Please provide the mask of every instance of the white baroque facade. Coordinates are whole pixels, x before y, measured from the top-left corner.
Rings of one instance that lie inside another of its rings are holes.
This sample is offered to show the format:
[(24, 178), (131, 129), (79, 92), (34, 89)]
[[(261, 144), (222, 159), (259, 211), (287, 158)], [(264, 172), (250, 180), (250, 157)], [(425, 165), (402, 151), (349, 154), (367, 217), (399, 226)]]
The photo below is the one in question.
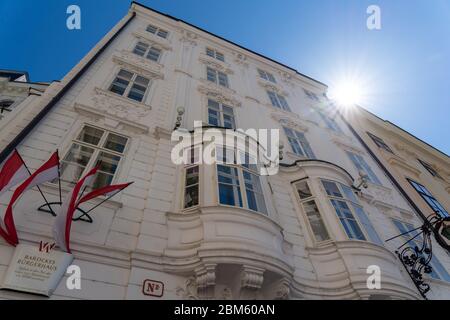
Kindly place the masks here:
[[(92, 214), (92, 223), (77, 220), (72, 224), (71, 246), (82, 275), (82, 290), (68, 290), (63, 278), (51, 299), (422, 299), (394, 252), (405, 240), (383, 241), (399, 234), (398, 222), (419, 226), (421, 221), (338, 115), (327, 110), (326, 86), (278, 63), (174, 18), (133, 3), (128, 14), (59, 82), (52, 84), (41, 98), (0, 132), (3, 139), (9, 131), (30, 130), (17, 147), (32, 171), (37, 168), (58, 148), (62, 161), (63, 196), (68, 193), (70, 183), (102, 159), (101, 173), (95, 183), (135, 181), (133, 185), (117, 196), (99, 206)], [(194, 131), (194, 121), (202, 121), (205, 125), (232, 128), (279, 129), (284, 155), (277, 176), (259, 176), (248, 168), (236, 165), (174, 165), (171, 160), (172, 143), (171, 138), (179, 106), (185, 109), (180, 126)], [(36, 210), (44, 202), (37, 189), (26, 193), (15, 208), (14, 214), (21, 243), (36, 244), (41, 240), (51, 241), (52, 215)], [(428, 299), (450, 298), (449, 275), (450, 257), (436, 244), (432, 250), (440, 266), (432, 276), (425, 276), (431, 287)], [(375, 290), (367, 288), (367, 268), (373, 264), (381, 269), (381, 289)], [(0, 246), (0, 278), (4, 275), (14, 249), (1, 239)], [(148, 279), (164, 283), (162, 298), (146, 295), (143, 287)], [(58, 201), (58, 183), (48, 183), (40, 187), (51, 201)], [(358, 183), (360, 171), (368, 176), (368, 187), (355, 193), (351, 187)], [(22, 293), (0, 291), (0, 298), (38, 298)], [(34, 127), (29, 127), (30, 119), (46, 113)], [(2, 208), (7, 204), (11, 191), (0, 197)]]

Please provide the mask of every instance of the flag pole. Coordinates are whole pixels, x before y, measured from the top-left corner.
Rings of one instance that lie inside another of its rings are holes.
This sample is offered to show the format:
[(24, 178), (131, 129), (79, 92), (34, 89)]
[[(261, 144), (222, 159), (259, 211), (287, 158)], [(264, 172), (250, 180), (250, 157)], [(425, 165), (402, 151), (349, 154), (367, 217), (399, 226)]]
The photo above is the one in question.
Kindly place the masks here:
[[(58, 178), (59, 194), (60, 204), (62, 204), (62, 194), (61, 183), (60, 166), (60, 162), (58, 161)], [(58, 156), (58, 160), (59, 160), (59, 150), (57, 149), (56, 151)]]
[(121, 189), (110, 196), (104, 199), (99, 203), (84, 213), (84, 215), (87, 214), (105, 202), (124, 190), (129, 186), (135, 182), (130, 182), (129, 185), (128, 185), (122, 189)]
[[(43, 198), (46, 204), (49, 208), (49, 209), (53, 215), (56, 215), (46, 198), (44, 194), (40, 188), (39, 186), (36, 186)], [(25, 162), (20, 154), (17, 149), (15, 149), (21, 160), (24, 165), (24, 166), (30, 175), (31, 177), (31, 172), (27, 166)]]

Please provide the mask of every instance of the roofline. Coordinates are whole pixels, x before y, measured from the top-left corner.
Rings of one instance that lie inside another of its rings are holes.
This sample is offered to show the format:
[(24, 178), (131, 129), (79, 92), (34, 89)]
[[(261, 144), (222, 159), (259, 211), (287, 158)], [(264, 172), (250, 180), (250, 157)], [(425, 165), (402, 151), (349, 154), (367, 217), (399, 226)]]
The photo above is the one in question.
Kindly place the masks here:
[(7, 69), (0, 69), (0, 72), (4, 72), (15, 73), (25, 75), (27, 80), (28, 80), (27, 82), (29, 81), (30, 77), (29, 78), (29, 73), (26, 71), (17, 70)]
[(306, 75), (291, 67), (273, 59), (263, 55), (245, 47), (238, 44), (230, 40), (224, 38), (218, 35), (208, 31), (181, 19), (159, 11), (155, 9), (149, 7), (136, 1), (131, 1), (130, 7), (135, 4), (156, 13), (164, 16), (175, 21), (184, 23), (194, 28), (206, 33), (240, 48), (258, 56), (275, 63), (294, 72), (299, 75), (317, 83), (327, 88), (328, 88), (328, 85), (311, 77)]
[(369, 113), (371, 115), (386, 124), (391, 125), (405, 133), (414, 139), (418, 140), (419, 141), (429, 147), (446, 157), (449, 158), (450, 156), (444, 152), (435, 147), (406, 130), (404, 129), (392, 122), (384, 119), (371, 112), (365, 108), (359, 105), (356, 105), (357, 107), (365, 112)]

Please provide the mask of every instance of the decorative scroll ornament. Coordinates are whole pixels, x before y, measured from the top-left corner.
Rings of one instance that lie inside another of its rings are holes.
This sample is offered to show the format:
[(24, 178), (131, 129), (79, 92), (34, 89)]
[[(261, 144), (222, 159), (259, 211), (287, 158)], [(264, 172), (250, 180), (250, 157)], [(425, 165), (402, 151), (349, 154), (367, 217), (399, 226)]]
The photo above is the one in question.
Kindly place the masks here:
[[(429, 217), (422, 226), (405, 232), (385, 241), (387, 242), (404, 235), (412, 233), (414, 236), (399, 247), (395, 252), (411, 278), (414, 284), (423, 298), (427, 299), (426, 294), (430, 289), (430, 285), (423, 280), (423, 275), (432, 273), (432, 267), (430, 263), (432, 259), (432, 247), (431, 234), (434, 233), (436, 238), (438, 241), (443, 240), (439, 233), (440, 232), (446, 239), (450, 238), (450, 217), (442, 217), (435, 214)], [(420, 239), (421, 234), (422, 236), (420, 247), (414, 242), (411, 244), (409, 243), (415, 239)]]

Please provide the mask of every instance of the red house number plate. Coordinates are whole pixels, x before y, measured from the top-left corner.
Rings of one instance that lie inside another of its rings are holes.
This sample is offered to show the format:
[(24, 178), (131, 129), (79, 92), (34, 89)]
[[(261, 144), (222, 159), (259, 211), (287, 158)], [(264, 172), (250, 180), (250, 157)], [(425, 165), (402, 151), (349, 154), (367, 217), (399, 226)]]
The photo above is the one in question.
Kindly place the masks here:
[(143, 285), (143, 294), (145, 295), (157, 297), (162, 297), (163, 295), (164, 289), (164, 285), (162, 282), (148, 279), (145, 279)]

